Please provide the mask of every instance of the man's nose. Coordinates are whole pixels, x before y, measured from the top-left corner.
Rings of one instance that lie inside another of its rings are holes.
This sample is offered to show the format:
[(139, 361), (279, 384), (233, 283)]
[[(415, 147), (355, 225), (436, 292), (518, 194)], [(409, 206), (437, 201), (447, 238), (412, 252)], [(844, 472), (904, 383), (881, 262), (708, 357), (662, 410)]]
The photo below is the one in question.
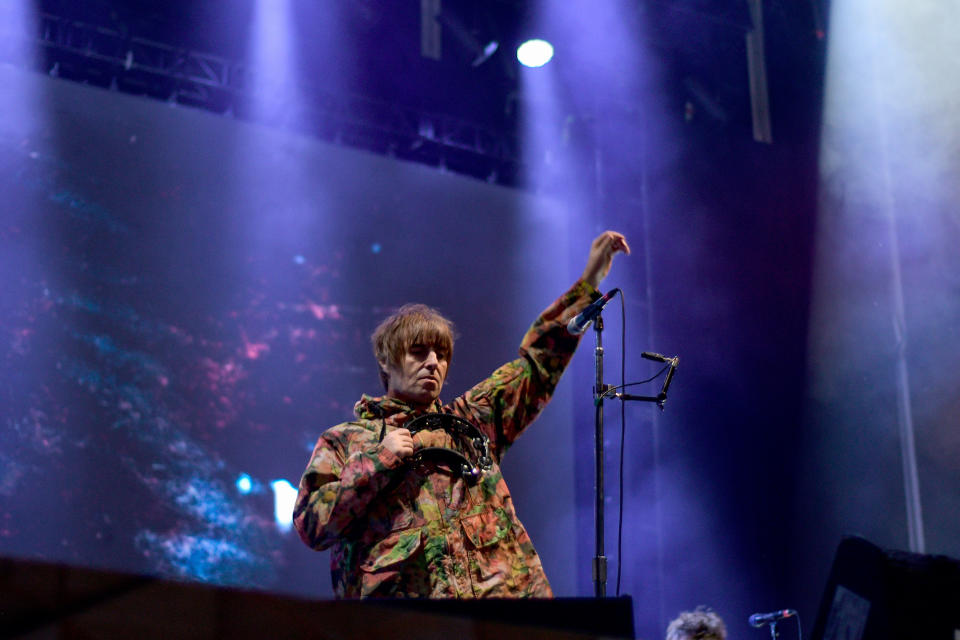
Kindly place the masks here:
[(424, 364), (429, 367), (433, 368), (437, 368), (439, 365), (439, 358), (435, 349), (430, 349), (425, 357)]

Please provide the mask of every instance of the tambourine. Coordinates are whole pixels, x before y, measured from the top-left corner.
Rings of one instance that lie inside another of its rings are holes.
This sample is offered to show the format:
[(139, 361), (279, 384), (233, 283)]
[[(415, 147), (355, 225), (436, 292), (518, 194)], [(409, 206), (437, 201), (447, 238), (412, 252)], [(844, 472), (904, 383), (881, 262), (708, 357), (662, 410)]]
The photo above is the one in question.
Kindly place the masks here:
[(411, 420), (403, 425), (412, 435), (420, 431), (431, 430), (442, 430), (448, 433), (464, 451), (442, 447), (425, 447), (415, 452), (413, 459), (414, 464), (424, 463), (430, 457), (450, 458), (453, 462), (453, 468), (459, 470), (464, 478), (471, 482), (476, 482), (484, 472), (491, 470), (493, 462), (490, 455), (489, 438), (476, 427), (467, 421), (452, 414), (440, 413), (429, 413)]

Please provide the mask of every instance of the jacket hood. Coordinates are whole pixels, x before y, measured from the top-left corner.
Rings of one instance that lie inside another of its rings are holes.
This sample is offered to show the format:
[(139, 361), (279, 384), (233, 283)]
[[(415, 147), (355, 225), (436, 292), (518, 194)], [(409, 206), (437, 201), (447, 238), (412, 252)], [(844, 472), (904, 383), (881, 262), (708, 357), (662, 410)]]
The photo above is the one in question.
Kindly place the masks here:
[(354, 407), (354, 412), (358, 418), (369, 420), (395, 417), (402, 418), (401, 413), (410, 416), (420, 415), (424, 413), (435, 413), (440, 411), (441, 405), (439, 400), (435, 400), (427, 410), (414, 409), (411, 405), (397, 398), (384, 396), (375, 397), (364, 394)]

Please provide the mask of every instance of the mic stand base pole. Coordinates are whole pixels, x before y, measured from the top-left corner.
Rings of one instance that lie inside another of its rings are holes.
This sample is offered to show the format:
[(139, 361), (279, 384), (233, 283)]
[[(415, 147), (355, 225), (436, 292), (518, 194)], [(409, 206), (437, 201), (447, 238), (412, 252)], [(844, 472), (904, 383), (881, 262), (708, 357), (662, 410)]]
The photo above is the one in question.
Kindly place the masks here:
[(603, 407), (602, 396), (605, 390), (603, 380), (603, 353), (602, 339), (603, 323), (602, 316), (598, 315), (594, 322), (594, 326), (596, 341), (595, 356), (596, 382), (594, 390), (595, 406), (595, 458), (596, 470), (595, 487), (596, 493), (595, 500), (596, 554), (593, 560), (593, 578), (595, 589), (595, 597), (601, 598), (606, 596), (607, 559), (604, 555), (604, 494)]
[(595, 356), (596, 380), (594, 391), (595, 411), (595, 432), (596, 486), (595, 508), (596, 536), (596, 555), (593, 559), (592, 574), (595, 587), (595, 597), (606, 597), (607, 559), (604, 555), (604, 453), (603, 400), (617, 398), (622, 401), (638, 401), (655, 403), (662, 411), (667, 397), (667, 390), (677, 367), (678, 358), (671, 359), (669, 372), (660, 393), (656, 396), (644, 396), (621, 393), (611, 393), (617, 388), (603, 384), (603, 358), (602, 335), (603, 325), (602, 318), (599, 314), (594, 323), (596, 342)]

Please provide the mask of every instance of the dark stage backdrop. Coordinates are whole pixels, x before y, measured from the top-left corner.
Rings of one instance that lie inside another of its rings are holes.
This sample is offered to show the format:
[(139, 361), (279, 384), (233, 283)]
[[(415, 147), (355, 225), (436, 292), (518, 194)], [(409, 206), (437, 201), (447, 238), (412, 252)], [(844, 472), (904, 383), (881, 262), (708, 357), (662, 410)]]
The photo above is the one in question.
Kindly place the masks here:
[[(571, 284), (587, 252), (588, 240), (571, 245), (566, 235), (575, 218), (563, 204), (408, 164), (217, 116), (0, 67), (0, 193), (3, 199), (0, 221), (0, 554), (319, 596), (331, 594), (327, 553), (315, 554), (275, 518), (276, 481), (296, 482), (321, 431), (350, 417), (359, 393), (380, 391), (367, 335), (388, 310), (410, 300), (438, 307), (456, 322), (460, 337), (445, 396), (448, 400), (515, 355), (518, 342), (537, 313)], [(572, 382), (567, 378), (544, 416), (506, 457), (505, 473), (558, 594), (578, 595), (576, 565), (590, 560), (574, 548), (578, 515), (574, 507)]]

